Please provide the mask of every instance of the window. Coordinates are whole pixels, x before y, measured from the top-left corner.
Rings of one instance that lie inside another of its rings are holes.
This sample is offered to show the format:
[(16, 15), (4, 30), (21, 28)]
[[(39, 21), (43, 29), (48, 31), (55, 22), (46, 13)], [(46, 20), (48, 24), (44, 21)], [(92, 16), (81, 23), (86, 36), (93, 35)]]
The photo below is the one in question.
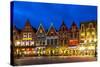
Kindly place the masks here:
[(27, 38), (27, 33), (23, 33), (23, 38)]
[(31, 38), (32, 37), (32, 33), (28, 33), (28, 38)]
[(29, 41), (26, 41), (26, 46), (29, 46)]
[(31, 41), (31, 45), (34, 45), (34, 41)]
[(16, 41), (16, 45), (14, 46), (19, 46), (20, 45), (20, 41)]
[(40, 29), (40, 33), (42, 33), (42, 29)]
[(21, 46), (24, 46), (25, 44), (25, 42), (23, 40), (21, 43)]

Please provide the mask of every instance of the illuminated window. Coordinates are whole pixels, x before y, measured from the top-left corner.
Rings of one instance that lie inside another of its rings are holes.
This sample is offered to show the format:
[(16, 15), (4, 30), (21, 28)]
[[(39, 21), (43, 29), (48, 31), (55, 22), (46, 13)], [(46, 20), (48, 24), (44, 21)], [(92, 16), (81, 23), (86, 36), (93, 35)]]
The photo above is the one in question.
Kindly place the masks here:
[(78, 40), (71, 40), (69, 41), (70, 45), (73, 45), (71, 46), (76, 45), (78, 44)]
[(29, 46), (29, 41), (26, 41), (26, 46)]
[(27, 38), (27, 33), (23, 33), (23, 38)]
[(81, 33), (81, 36), (85, 36), (85, 33)]
[(31, 38), (32, 37), (32, 33), (28, 33), (28, 38)]
[(40, 33), (44, 32), (42, 30), (42, 29), (40, 29)]
[(17, 47), (16, 51), (17, 55), (19, 53), (19, 49)]
[(20, 45), (20, 41), (17, 41), (15, 46), (19, 46)]
[(31, 45), (34, 45), (34, 41), (31, 41)]
[(21, 43), (21, 46), (25, 46), (25, 42), (23, 40)]
[(91, 35), (89, 34), (91, 33), (87, 32), (87, 36)]
[(92, 35), (96, 35), (95, 32), (92, 32)]

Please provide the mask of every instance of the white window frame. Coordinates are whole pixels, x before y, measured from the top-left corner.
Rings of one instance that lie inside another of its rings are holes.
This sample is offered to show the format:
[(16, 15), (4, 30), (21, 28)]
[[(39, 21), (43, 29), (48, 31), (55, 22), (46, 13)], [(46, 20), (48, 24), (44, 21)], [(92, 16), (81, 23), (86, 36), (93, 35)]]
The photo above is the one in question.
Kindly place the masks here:
[(23, 38), (27, 38), (27, 33), (23, 33)]

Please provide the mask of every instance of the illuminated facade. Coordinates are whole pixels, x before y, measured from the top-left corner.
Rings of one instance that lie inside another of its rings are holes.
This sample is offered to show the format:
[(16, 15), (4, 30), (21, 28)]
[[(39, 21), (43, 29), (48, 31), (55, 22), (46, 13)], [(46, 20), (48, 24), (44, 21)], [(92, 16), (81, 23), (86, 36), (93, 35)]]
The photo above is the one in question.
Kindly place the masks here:
[[(98, 22), (94, 21), (90, 21), (88, 22), (82, 22), (80, 25), (80, 47), (84, 47), (84, 52), (85, 50), (86, 54), (91, 55), (96, 55), (97, 51), (96, 53), (97, 41), (97, 24), (96, 23)], [(87, 54), (87, 52), (88, 52), (88, 53)]]
[(68, 29), (65, 24), (64, 21), (63, 21), (61, 26), (59, 30), (59, 45), (64, 46), (68, 45)]
[(36, 42), (37, 41), (36, 45), (39, 46), (46, 46), (47, 45), (46, 40), (46, 33), (41, 23), (36, 33), (37, 38)]
[(36, 48), (35, 48), (38, 56), (39, 55), (43, 55), (45, 53), (45, 49), (47, 44), (46, 39), (46, 34), (45, 30), (42, 25), (43, 24), (40, 24), (36, 33), (36, 37), (37, 35), (36, 40)]
[(31, 26), (31, 23), (27, 20), (25, 25), (23, 29), (19, 30), (15, 25), (13, 28), (13, 36), (14, 56), (43, 56), (53, 56), (51, 55), (56, 56), (54, 55), (59, 56), (96, 56), (97, 37), (97, 26), (96, 21), (84, 22), (80, 24), (80, 28), (78, 29), (77, 25), (73, 22), (70, 29), (67, 28), (64, 22), (63, 21), (58, 31), (54, 28), (53, 24), (51, 24), (51, 25), (47, 32), (45, 30), (42, 25), (43, 24), (40, 24), (37, 30)]
[(69, 31), (69, 35), (68, 33), (69, 39), (68, 37), (69, 42), (69, 46), (77, 46), (79, 43), (79, 30), (76, 24), (74, 23), (76, 22), (73, 22)]
[[(15, 49), (15, 53), (19, 56), (28, 56), (31, 55), (29, 56), (33, 55), (33, 51), (34, 51), (33, 47), (37, 46), (35, 45), (36, 41), (35, 42), (36, 38), (35, 31), (34, 30), (30, 24), (31, 23), (27, 20), (24, 28), (23, 28), (18, 36), (20, 36), (20, 37), (15, 43), (15, 47), (16, 45)], [(16, 31), (16, 30), (15, 29), (15, 31)]]
[(30, 24), (29, 20), (28, 22), (27, 20), (24, 28), (23, 28), (21, 32), (21, 36), (22, 44), (20, 45), (25, 46), (37, 46), (35, 45), (36, 41), (36, 35), (34, 30)]
[(96, 24), (97, 26), (96, 21), (91, 21), (89, 22), (81, 23), (80, 28), (80, 42), (81, 44), (88, 43), (96, 42), (97, 38), (97, 28)]
[(80, 38), (80, 44), (84, 44), (86, 41), (86, 28), (85, 24), (81, 24), (80, 27), (80, 36), (79, 34)]
[(46, 36), (47, 41), (47, 45), (56, 47), (57, 45), (58, 47), (58, 34), (55, 29), (52, 23), (47, 33), (47, 38)]
[(91, 43), (93, 43), (97, 41), (97, 28), (96, 24), (97, 26), (96, 21), (89, 21), (91, 22), (87, 22), (86, 26), (87, 24), (86, 29), (86, 42)]

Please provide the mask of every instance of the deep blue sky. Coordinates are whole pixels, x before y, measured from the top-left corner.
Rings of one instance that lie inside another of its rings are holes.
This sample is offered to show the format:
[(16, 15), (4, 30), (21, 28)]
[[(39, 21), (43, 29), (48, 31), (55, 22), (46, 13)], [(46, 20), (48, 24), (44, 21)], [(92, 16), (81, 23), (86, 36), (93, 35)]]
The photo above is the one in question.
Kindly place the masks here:
[(22, 29), (24, 27), (26, 19), (27, 20), (29, 20), (32, 26), (36, 28), (38, 28), (40, 23), (42, 23), (45, 29), (48, 29), (49, 28), (51, 23), (53, 23), (54, 27), (58, 30), (62, 22), (63, 20), (69, 29), (73, 21), (78, 25), (78, 28), (80, 23), (80, 22), (92, 20), (96, 20), (97, 18), (97, 7), (95, 6), (86, 6), (74, 5), (68, 4), (70, 5), (66, 4), (68, 5), (64, 4), (56, 4), (40, 3), (28, 2), (14, 1), (14, 4), (12, 12), (13, 14), (13, 24), (16, 25), (17, 28)]

